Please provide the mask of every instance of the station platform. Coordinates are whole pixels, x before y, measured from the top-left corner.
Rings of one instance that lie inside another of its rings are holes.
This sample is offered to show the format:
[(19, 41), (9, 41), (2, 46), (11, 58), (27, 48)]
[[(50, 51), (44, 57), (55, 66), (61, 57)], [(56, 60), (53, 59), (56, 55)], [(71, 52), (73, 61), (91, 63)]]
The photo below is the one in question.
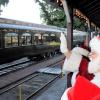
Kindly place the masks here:
[(60, 100), (62, 95), (64, 92), (67, 86), (67, 76), (66, 75), (64, 76), (61, 78), (60, 78), (48, 88), (43, 92), (39, 95), (34, 97), (35, 98), (30, 99), (33, 100)]

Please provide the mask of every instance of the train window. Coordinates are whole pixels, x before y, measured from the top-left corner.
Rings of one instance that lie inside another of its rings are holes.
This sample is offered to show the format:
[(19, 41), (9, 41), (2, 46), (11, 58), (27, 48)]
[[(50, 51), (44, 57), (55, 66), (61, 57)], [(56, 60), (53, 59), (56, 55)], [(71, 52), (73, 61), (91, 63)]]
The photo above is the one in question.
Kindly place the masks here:
[(51, 34), (51, 41), (56, 41), (56, 35), (55, 34)]
[(43, 40), (45, 44), (48, 43), (49, 37), (49, 35), (47, 34), (43, 34)]
[(43, 44), (43, 35), (40, 33), (36, 33), (34, 36), (34, 44)]
[(59, 38), (60, 36), (55, 33), (48, 32), (48, 33), (43, 34), (43, 40), (45, 44), (50, 45), (60, 45), (60, 39)]
[(9, 33), (5, 34), (5, 47), (18, 46), (18, 34), (14, 33)]
[(27, 33), (23, 33), (20, 39), (20, 44), (23, 45), (31, 45), (32, 44), (31, 41), (31, 34)]

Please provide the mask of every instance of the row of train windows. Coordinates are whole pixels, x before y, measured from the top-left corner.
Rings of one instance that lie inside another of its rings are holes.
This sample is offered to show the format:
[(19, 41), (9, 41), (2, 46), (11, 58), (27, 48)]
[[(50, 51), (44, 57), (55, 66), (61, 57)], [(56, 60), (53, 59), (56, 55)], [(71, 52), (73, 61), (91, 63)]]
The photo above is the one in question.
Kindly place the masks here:
[[(18, 37), (16, 36), (5, 36), (5, 47), (16, 46), (18, 46)], [(31, 44), (31, 37), (26, 37), (24, 36), (19, 39), (19, 44), (22, 45), (27, 45)]]
[[(19, 34), (12, 33), (8, 33), (6, 34), (5, 35), (5, 39), (4, 37), (5, 43), (5, 47), (19, 46), (20, 44), (20, 46), (27, 45), (37, 44), (41, 44), (45, 42), (45, 43), (50, 41), (50, 40), (50, 37), (49, 39), (48, 35), (43, 36), (39, 35), (35, 34), (37, 35), (32, 36), (28, 33), (26, 33), (22, 34), (19, 38), (18, 35)], [(55, 35), (52, 37), (54, 37), (53, 40), (51, 40), (52, 41), (56, 40), (55, 39)]]

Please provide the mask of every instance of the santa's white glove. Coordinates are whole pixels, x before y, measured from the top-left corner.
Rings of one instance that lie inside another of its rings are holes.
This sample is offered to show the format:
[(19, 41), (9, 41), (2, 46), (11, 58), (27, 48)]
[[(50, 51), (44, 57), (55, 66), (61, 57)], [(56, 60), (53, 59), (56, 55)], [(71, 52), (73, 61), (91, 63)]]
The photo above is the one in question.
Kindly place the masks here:
[(64, 53), (68, 52), (67, 46), (67, 42), (65, 37), (63, 33), (61, 33), (60, 40), (61, 41), (60, 48), (61, 52)]
[(88, 57), (89, 53), (89, 51), (83, 48), (79, 47), (74, 47), (76, 48), (73, 48), (72, 52), (74, 52), (81, 55)]

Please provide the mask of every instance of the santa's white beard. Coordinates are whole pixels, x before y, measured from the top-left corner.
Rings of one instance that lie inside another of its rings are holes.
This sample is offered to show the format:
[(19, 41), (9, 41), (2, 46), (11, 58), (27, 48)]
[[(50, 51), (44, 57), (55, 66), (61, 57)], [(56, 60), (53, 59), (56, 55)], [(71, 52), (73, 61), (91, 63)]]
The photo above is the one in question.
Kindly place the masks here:
[(100, 57), (99, 57), (94, 60), (90, 59), (92, 60), (89, 62), (88, 68), (88, 72), (91, 73), (95, 73), (99, 71), (100, 71)]

